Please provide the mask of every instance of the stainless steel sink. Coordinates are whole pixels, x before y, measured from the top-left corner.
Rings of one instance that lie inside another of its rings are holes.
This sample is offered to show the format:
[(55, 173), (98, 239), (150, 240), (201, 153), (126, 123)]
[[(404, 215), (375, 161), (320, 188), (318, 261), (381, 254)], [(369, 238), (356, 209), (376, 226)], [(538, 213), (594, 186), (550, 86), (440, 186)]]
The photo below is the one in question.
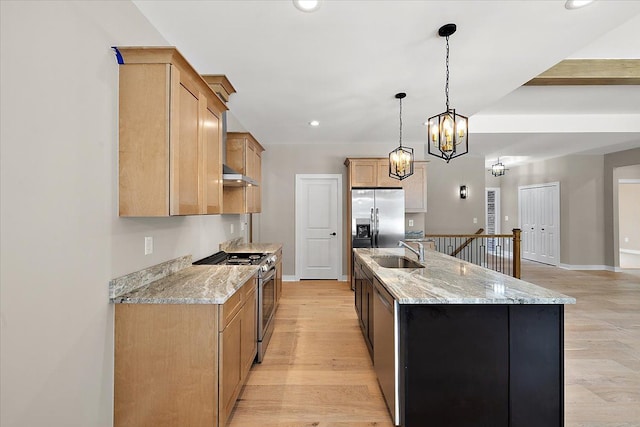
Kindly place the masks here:
[(410, 269), (425, 268), (424, 266), (417, 262), (408, 258), (399, 256), (372, 256), (372, 259), (380, 266), (386, 268), (399, 268)]

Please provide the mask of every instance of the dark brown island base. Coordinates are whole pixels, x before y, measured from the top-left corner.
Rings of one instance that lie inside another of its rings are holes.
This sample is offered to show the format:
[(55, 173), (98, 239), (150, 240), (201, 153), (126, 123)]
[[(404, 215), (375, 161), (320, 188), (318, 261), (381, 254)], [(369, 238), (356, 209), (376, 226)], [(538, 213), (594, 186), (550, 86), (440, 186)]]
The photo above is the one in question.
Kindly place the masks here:
[(413, 266), (407, 260), (414, 257), (403, 249), (354, 249), (353, 275), (356, 307), (364, 337), (370, 351), (380, 386), (395, 425), (409, 427), (431, 425), (438, 426), (551, 427), (564, 425), (563, 318), (564, 304), (575, 304), (575, 299), (505, 275), (432, 251), (427, 251), (424, 262)]

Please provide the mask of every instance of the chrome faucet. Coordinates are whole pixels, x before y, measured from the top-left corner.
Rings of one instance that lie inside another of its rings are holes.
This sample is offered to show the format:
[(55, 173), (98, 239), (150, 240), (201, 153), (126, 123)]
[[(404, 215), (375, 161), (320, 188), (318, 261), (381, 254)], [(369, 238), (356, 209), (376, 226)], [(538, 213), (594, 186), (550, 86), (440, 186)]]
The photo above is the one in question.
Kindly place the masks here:
[(424, 246), (423, 244), (419, 242), (414, 242), (418, 245), (418, 250), (415, 249), (403, 241), (399, 241), (398, 244), (399, 247), (403, 247), (403, 246), (411, 251), (415, 254), (417, 255), (418, 259), (420, 262), (424, 262)]

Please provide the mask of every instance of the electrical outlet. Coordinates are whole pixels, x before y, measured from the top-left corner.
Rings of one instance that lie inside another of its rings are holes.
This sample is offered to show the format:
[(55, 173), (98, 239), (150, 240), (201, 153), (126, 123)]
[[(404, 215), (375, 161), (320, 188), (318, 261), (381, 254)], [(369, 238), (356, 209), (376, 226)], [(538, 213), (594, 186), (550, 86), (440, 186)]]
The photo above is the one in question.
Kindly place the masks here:
[(505, 221), (508, 221), (509, 219), (509, 217), (505, 215)]
[(414, 225), (414, 220), (409, 219), (411, 220), (408, 221), (408, 225), (411, 227), (415, 226)]
[(477, 224), (478, 220), (475, 216), (473, 219), (473, 223), (476, 224)]
[(145, 241), (144, 251), (145, 255), (148, 255), (153, 253), (153, 237), (145, 237), (144, 243)]
[(247, 225), (243, 222), (241, 222), (240, 225), (240, 230), (243, 231), (245, 230), (245, 225)]
[(232, 222), (230, 225), (230, 233), (233, 234), (234, 232), (234, 225)]

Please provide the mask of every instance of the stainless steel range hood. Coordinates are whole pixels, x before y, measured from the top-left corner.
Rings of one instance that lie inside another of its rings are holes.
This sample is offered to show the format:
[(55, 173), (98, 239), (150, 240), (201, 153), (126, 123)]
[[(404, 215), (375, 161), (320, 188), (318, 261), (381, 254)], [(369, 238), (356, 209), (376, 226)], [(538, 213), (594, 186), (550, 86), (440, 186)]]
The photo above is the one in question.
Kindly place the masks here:
[(232, 169), (226, 165), (223, 165), (223, 185), (226, 186), (244, 187), (245, 186), (258, 186), (258, 184), (255, 180)]

